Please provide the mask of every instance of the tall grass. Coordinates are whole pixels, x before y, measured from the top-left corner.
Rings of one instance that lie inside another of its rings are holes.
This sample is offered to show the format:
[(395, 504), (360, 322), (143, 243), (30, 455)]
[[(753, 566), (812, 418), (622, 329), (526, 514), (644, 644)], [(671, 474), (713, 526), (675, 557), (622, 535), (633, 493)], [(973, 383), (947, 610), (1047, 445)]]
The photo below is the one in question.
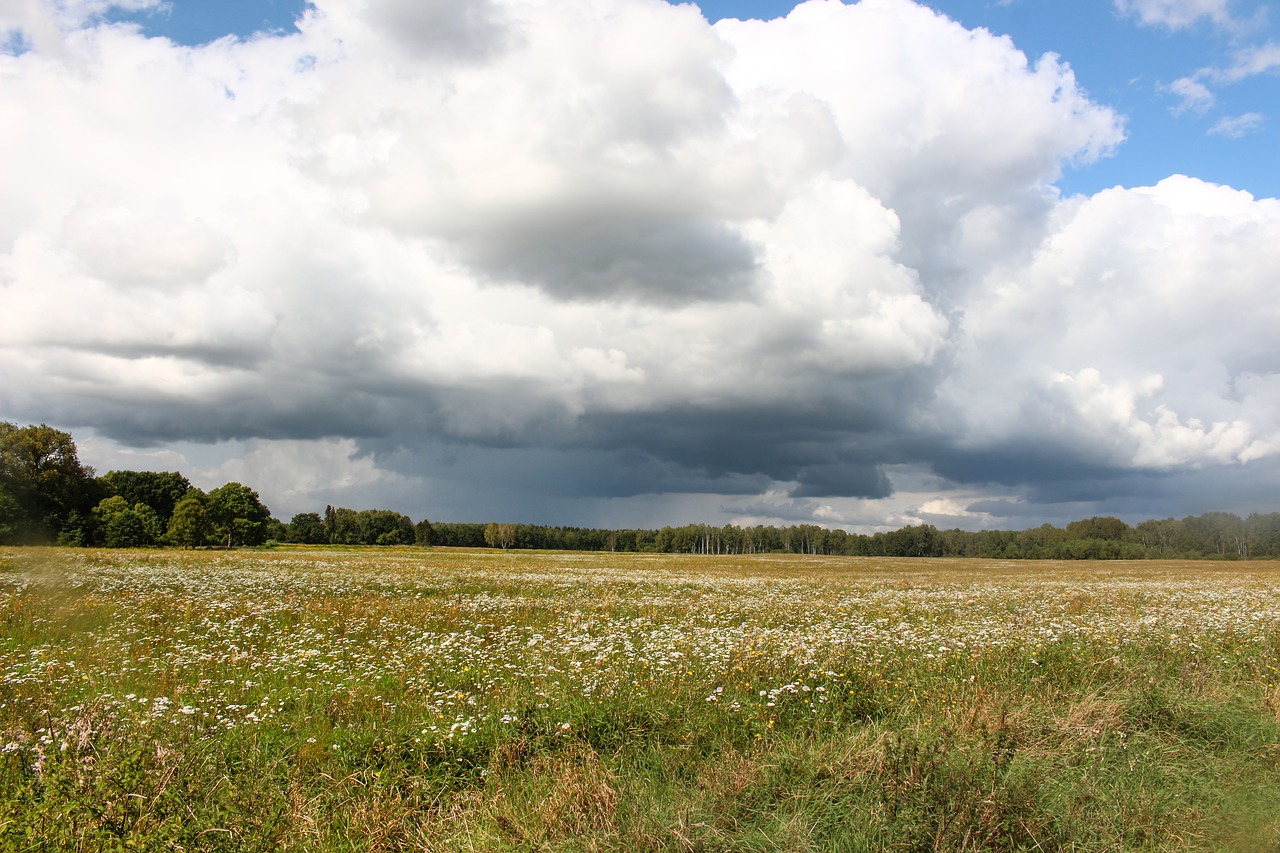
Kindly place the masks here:
[(586, 850), (1277, 850), (1280, 839), (1280, 565), (1263, 563), (1007, 564), (971, 561), (772, 557), (743, 558), (449, 551), (110, 552), (0, 549), (0, 850)]

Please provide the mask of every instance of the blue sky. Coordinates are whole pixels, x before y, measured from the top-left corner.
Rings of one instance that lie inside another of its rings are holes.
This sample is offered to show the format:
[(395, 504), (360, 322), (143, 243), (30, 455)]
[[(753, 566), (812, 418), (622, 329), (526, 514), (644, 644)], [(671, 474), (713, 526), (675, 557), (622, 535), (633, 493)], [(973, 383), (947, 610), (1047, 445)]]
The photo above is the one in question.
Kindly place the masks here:
[[(967, 26), (1010, 36), (1031, 61), (1046, 53), (1056, 53), (1070, 64), (1079, 83), (1093, 99), (1114, 108), (1126, 118), (1127, 141), (1111, 157), (1083, 168), (1068, 168), (1059, 184), (1064, 192), (1090, 194), (1106, 187), (1151, 185), (1172, 174), (1184, 174), (1246, 190), (1258, 197), (1280, 197), (1280, 168), (1275, 160), (1280, 147), (1280, 63), (1265, 73), (1213, 88), (1215, 103), (1203, 111), (1179, 108), (1184, 101), (1169, 89), (1175, 81), (1193, 76), (1202, 69), (1231, 67), (1239, 51), (1280, 44), (1280, 25), (1269, 4), (1240, 0), (1225, 6), (1233, 23), (1215, 23), (1208, 15), (1177, 27), (1154, 21), (1143, 23), (1137, 11), (1123, 12), (1104, 0), (935, 0), (926, 4)], [(185, 44), (199, 44), (230, 34), (246, 37), (261, 31), (289, 31), (307, 4), (291, 0), (221, 0), (217, 2), (174, 1), (163, 11), (129, 16), (152, 32)], [(706, 0), (698, 4), (709, 21), (731, 18), (766, 20), (787, 15), (796, 4), (787, 0)], [(1259, 115), (1234, 132), (1214, 131), (1221, 121)]]
[(819, 523), (867, 532), (926, 522), (942, 528), (1021, 528), (1110, 514), (1132, 521), (1217, 511), (1274, 511), (1280, 490), (1280, 282), (1279, 40), (1270, 5), (1249, 0), (1062, 0), (721, 3), (694, 9), (645, 0), (342, 0), (202, 3), (152, 0), (33, 0), (0, 6), (0, 163), (0, 224), (0, 420), (67, 428), (95, 469), (181, 470), (203, 488), (234, 480), (256, 487), (280, 518), (330, 505), (395, 509), (418, 518), (631, 527), (689, 523)]

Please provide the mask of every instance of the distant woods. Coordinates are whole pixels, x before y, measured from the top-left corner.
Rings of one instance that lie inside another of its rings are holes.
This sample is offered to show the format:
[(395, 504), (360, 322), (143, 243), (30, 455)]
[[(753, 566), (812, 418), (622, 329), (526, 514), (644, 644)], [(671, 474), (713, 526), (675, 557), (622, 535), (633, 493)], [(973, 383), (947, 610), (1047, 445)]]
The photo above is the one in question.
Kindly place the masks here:
[(1254, 514), (1244, 518), (1229, 513), (1213, 512), (1177, 520), (1145, 521), (1134, 527), (1117, 518), (1099, 517), (1073, 522), (1064, 528), (1047, 525), (1024, 531), (986, 530), (973, 532), (922, 525), (868, 535), (811, 525), (742, 527), (734, 525), (718, 527), (699, 524), (644, 530), (616, 530), (510, 524), (510, 538), (505, 546), (487, 539), (485, 524), (431, 523), (426, 544), (446, 546), (599, 551), (636, 551), (730, 555), (774, 553), (900, 557), (975, 557), (991, 559), (1260, 559), (1280, 557), (1280, 513)]
[(254, 489), (233, 481), (205, 493), (177, 472), (112, 471), (101, 477), (79, 462), (71, 435), (44, 425), (22, 427), (0, 421), (0, 544), (56, 544), (87, 547), (253, 547), (275, 542), (314, 545), (420, 546), (721, 554), (795, 553), (821, 555), (927, 557), (972, 557), (1004, 559), (1162, 559), (1193, 558), (1239, 559), (1280, 557), (1280, 513), (1252, 514), (1245, 518), (1221, 511), (1131, 525), (1115, 517), (1096, 517), (1070, 523), (1064, 528), (1047, 525), (1023, 531), (938, 529), (927, 524), (867, 535), (805, 524), (782, 527), (693, 524), (655, 529), (601, 529), (501, 523), (416, 522), (395, 510), (356, 510), (330, 506), (322, 513), (299, 513), (286, 524), (274, 518)]

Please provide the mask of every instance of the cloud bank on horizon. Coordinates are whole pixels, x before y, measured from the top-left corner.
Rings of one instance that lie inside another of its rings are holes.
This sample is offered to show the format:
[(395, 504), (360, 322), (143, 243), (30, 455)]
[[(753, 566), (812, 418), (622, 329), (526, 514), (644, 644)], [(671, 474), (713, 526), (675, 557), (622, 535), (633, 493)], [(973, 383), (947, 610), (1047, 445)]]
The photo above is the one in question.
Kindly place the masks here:
[[(149, 9), (157, 0), (0, 4), (0, 300), (0, 418), (71, 428), (87, 462), (102, 468), (176, 468), (214, 485), (232, 478), (254, 485), (279, 516), (335, 504), (387, 507), (439, 520), (508, 520), (585, 525), (811, 521), (862, 530), (923, 520), (943, 526), (1023, 526), (1105, 513), (1138, 519), (1225, 509), (1273, 510), (1280, 483), (1279, 202), (1177, 174), (1154, 185), (1065, 197), (1054, 186), (1065, 165), (1100, 159), (1124, 142), (1124, 118), (1086, 95), (1059, 57), (1026, 58), (1009, 38), (969, 29), (911, 0), (810, 0), (776, 21), (707, 21), (696, 7), (648, 0), (315, 0), (291, 31), (185, 47), (101, 17), (112, 8)], [(1222, 0), (1117, 0), (1119, 11), (1169, 27), (1232, 23)], [(1210, 71), (1181, 83), (1188, 104), (1212, 95)]]

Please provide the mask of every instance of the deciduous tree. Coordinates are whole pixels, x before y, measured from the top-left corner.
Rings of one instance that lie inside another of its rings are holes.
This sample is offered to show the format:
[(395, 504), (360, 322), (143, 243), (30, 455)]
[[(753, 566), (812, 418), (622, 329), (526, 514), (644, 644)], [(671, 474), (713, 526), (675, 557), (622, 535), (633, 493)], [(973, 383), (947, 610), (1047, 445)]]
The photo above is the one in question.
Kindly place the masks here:
[(121, 496), (132, 506), (142, 502), (157, 514), (163, 524), (167, 524), (178, 501), (182, 499), (192, 487), (186, 477), (177, 472), (126, 471), (112, 471), (100, 478), (115, 494)]
[(208, 516), (216, 538), (228, 547), (243, 545), (259, 545), (265, 541), (266, 525), (270, 512), (253, 489), (237, 482), (230, 482), (210, 492), (208, 496)]
[(287, 541), (300, 544), (328, 544), (329, 540), (323, 520), (317, 512), (295, 514), (287, 527)]
[(210, 530), (210, 524), (203, 496), (196, 490), (192, 490), (188, 495), (178, 502), (170, 519), (165, 537), (173, 544), (183, 548), (197, 547), (205, 544)]
[(515, 543), (515, 527), (510, 524), (500, 524), (492, 522), (486, 525), (484, 532), (485, 542), (492, 547), (499, 547), (505, 550)]
[(101, 496), (101, 488), (93, 483), (93, 469), (79, 463), (75, 444), (70, 434), (45, 425), (20, 427), (8, 422), (0, 422), (0, 485), (18, 505), (16, 523), (11, 523), (11, 538), (33, 542), (54, 540), (72, 511), (87, 511)]

